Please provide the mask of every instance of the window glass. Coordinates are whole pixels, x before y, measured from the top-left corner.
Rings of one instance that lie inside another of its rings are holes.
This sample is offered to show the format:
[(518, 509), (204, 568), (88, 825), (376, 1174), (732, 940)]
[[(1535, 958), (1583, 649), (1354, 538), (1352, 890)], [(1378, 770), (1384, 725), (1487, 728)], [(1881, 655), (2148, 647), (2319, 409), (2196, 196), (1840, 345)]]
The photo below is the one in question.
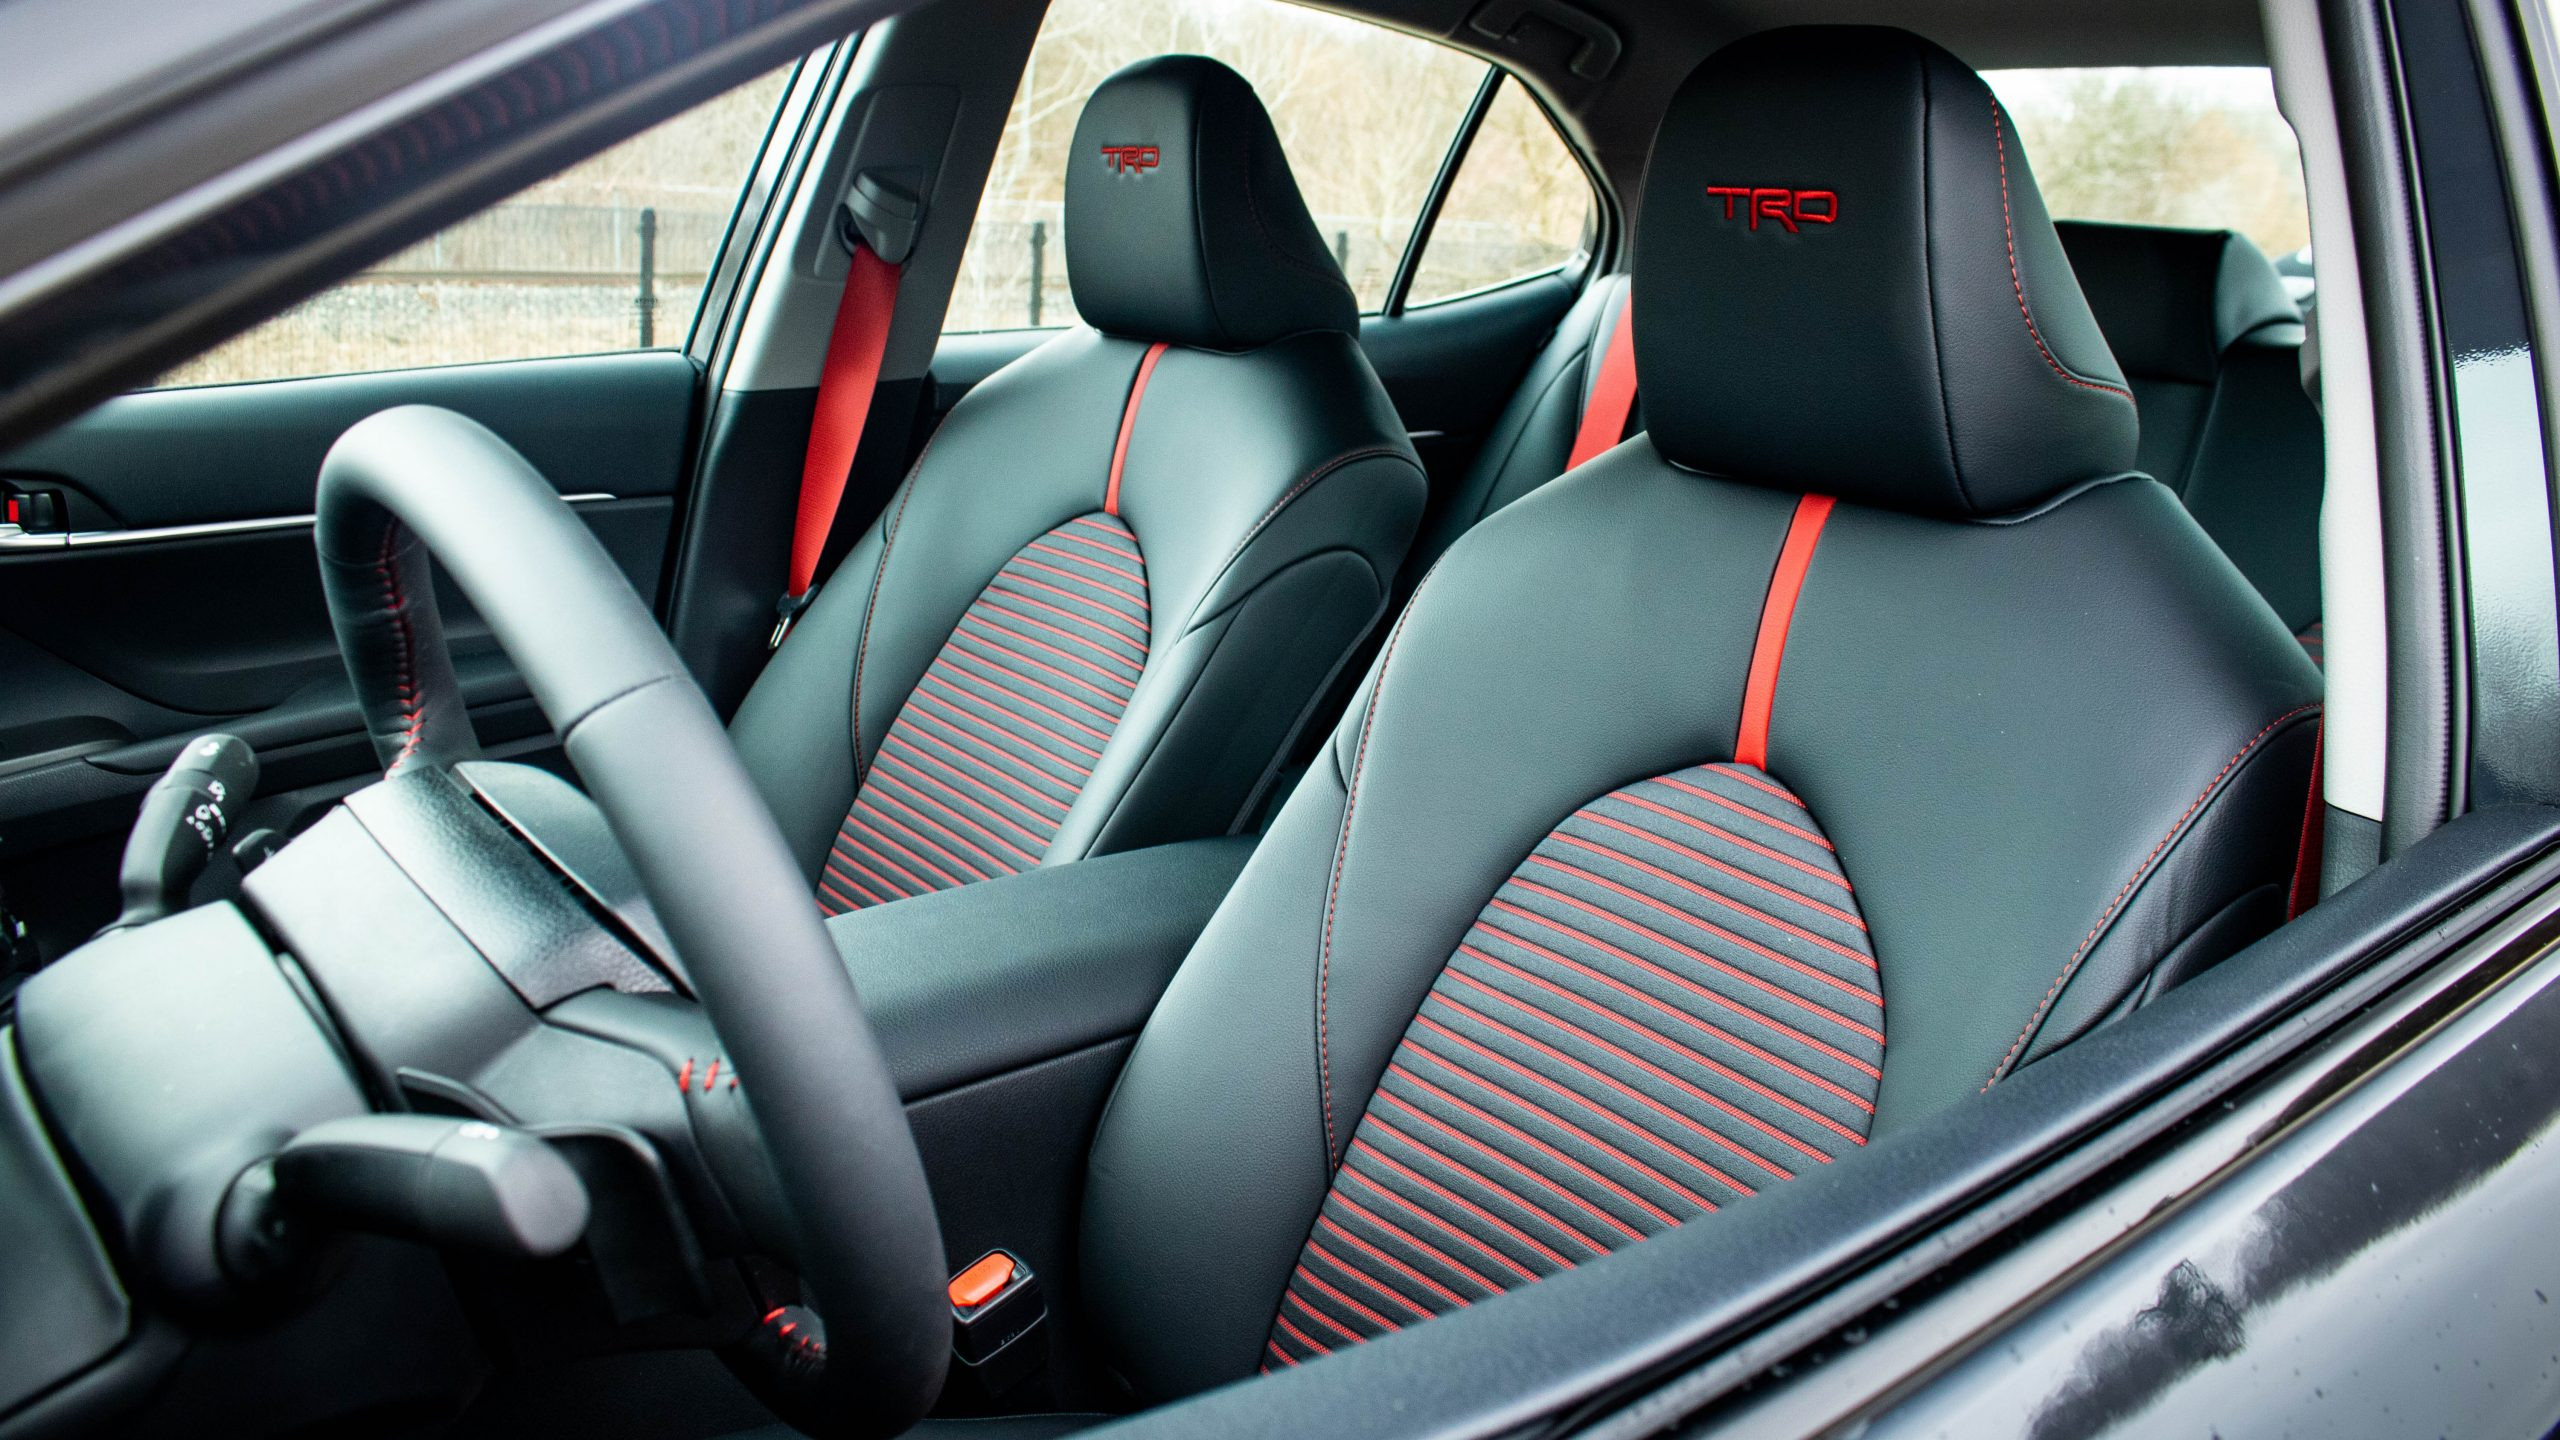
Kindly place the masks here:
[(1416, 304), (1447, 298), (1559, 267), (1582, 247), (1591, 221), (1592, 196), (1588, 180), (1540, 108), (1517, 81), (1505, 79), (1462, 160), (1419, 264), (1408, 300)]
[(1443, 46), (1362, 22), (1267, 0), (1053, 0), (1029, 59), (998, 148), (947, 315), (946, 329), (957, 331), (1064, 325), (1075, 321), (1060, 233), (1064, 180), (1074, 126), (1090, 93), (1114, 71), (1134, 61), (1166, 53), (1203, 54), (1232, 66), (1254, 86), (1269, 111), (1307, 203), (1365, 310), (1379, 307), (1440, 165), (1487, 66)]
[(385, 260), (161, 377), (158, 385), (179, 386), (677, 346), (687, 341), (707, 279), (747, 178), (789, 80), (788, 66), (729, 92), (551, 177)]
[(2295, 135), (2277, 109), (2270, 71), (2263, 68), (2155, 67), (1991, 71), (1986, 78), (2014, 119), (2048, 209), (2055, 217), (2228, 229), (2248, 237), (2285, 269), (2304, 270), (2309, 223)]

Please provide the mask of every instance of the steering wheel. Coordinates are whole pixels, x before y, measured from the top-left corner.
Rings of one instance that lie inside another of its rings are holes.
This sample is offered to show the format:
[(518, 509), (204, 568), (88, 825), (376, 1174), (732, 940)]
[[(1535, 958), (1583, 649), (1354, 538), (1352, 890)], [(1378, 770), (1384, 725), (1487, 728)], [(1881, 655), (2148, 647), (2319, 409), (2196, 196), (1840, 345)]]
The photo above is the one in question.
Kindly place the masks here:
[(522, 674), (620, 848), (732, 1068), (788, 1222), (777, 1237), (823, 1325), (826, 1349), (796, 1348), (788, 1381), (768, 1393), (802, 1429), (842, 1435), (894, 1435), (923, 1415), (940, 1391), (949, 1352), (946, 1270), (935, 1213), (905, 1112), (848, 975), (801, 874), (710, 706), (607, 552), (524, 458), (483, 426), (444, 409), (413, 405), (380, 413), (350, 428), (329, 453), (319, 480), (317, 544), (329, 608), (370, 734), (391, 778), (473, 760), (477, 749), (440, 622), (429, 566), (437, 561), (471, 601)]

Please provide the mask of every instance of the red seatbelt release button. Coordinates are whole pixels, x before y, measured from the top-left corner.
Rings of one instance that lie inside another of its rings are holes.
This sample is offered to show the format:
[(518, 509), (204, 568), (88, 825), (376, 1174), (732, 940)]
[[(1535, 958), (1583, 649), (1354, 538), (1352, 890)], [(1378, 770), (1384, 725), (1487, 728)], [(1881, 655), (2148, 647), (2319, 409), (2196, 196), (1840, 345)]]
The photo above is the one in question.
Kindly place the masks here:
[(994, 1298), (1012, 1282), (1019, 1267), (1013, 1257), (1003, 1250), (991, 1252), (961, 1271), (949, 1281), (948, 1295), (956, 1311), (974, 1310)]
[(957, 1273), (948, 1281), (947, 1294), (953, 1312), (953, 1356), (988, 1394), (1002, 1391), (1038, 1366), (1044, 1347), (1035, 1334), (1046, 1317), (1045, 1303), (1032, 1267), (1000, 1248), (987, 1253)]

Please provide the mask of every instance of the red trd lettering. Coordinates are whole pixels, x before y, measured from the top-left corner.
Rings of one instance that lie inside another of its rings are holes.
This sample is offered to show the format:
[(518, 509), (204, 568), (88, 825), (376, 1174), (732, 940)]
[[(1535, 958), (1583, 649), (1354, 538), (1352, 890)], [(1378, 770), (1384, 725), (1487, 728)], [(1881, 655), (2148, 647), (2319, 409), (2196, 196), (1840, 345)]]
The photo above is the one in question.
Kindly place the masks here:
[(1139, 174), (1158, 167), (1160, 163), (1160, 148), (1153, 145), (1102, 145), (1100, 150), (1107, 164), (1115, 173), (1126, 175)]
[(1836, 193), (1828, 190), (1800, 189), (1788, 187), (1711, 185), (1704, 188), (1709, 198), (1722, 200), (1724, 220), (1736, 219), (1736, 202), (1741, 201), (1748, 228), (1756, 232), (1764, 218), (1792, 233), (1799, 233), (1803, 224), (1831, 225), (1838, 221), (1840, 204)]

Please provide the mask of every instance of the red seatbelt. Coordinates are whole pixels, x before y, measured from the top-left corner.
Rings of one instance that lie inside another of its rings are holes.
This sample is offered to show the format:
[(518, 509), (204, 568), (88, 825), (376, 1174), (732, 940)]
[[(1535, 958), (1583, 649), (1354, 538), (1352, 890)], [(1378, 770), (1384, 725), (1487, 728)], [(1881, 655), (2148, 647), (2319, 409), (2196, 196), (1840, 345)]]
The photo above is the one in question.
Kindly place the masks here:
[(1568, 471), (1621, 443), (1633, 408), (1637, 386), (1630, 303), (1623, 306), (1604, 353), (1601, 366), (1567, 462)]
[(2321, 729), (2315, 732), (2315, 745), (2304, 815), (2293, 876), (2288, 895), (2287, 919), (2296, 918), (2318, 903), (2321, 874), (2326, 809), (2323, 776), (2323, 751), (2325, 744), (2325, 724), (2323, 720)]
[(877, 256), (867, 245), (857, 245), (829, 338), (804, 463), (790, 555), (787, 585), (772, 643), (778, 645), (801, 609), (805, 608), (862, 437), (869, 407), (878, 384), (902, 270)]

